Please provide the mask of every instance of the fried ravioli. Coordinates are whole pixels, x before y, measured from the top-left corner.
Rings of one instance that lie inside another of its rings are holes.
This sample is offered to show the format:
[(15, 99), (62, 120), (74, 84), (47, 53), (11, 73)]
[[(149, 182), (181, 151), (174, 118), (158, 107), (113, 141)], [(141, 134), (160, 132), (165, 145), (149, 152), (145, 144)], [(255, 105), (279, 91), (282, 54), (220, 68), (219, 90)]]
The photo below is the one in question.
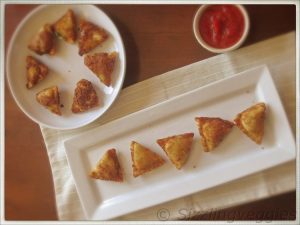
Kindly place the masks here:
[(53, 55), (56, 53), (54, 44), (55, 45), (53, 28), (51, 25), (47, 24), (45, 24), (38, 32), (33, 38), (28, 46), (29, 49), (40, 55), (46, 54)]
[(110, 54), (106, 53), (98, 53), (91, 55), (86, 55), (84, 58), (84, 63), (100, 80), (102, 82), (107, 86), (111, 86), (111, 75), (113, 71), (117, 55), (116, 51), (111, 53)]
[(60, 98), (58, 88), (57, 86), (53, 86), (45, 89), (41, 91), (36, 94), (36, 99), (40, 104), (44, 106), (53, 113), (59, 115), (61, 115), (60, 106)]
[(27, 82), (26, 87), (29, 89), (33, 87), (38, 83), (43, 80), (44, 80), (48, 73), (49, 72), (48, 67), (43, 64), (32, 56), (27, 56), (26, 61), (26, 65), (27, 75), (26, 73), (27, 78)]
[(65, 41), (68, 43), (72, 44), (75, 43), (76, 39), (76, 23), (74, 13), (70, 8), (58, 21), (53, 24), (53, 28), (55, 33)]
[(265, 117), (266, 107), (265, 103), (259, 103), (257, 104), (252, 106), (248, 108), (242, 112), (237, 115), (234, 121), (239, 129), (257, 144), (261, 144), (264, 134), (264, 123)]
[(219, 118), (209, 117), (198, 117), (196, 118), (195, 118), (201, 137), (201, 143), (204, 149), (204, 151), (208, 152), (212, 150), (218, 146), (224, 138), (231, 130), (234, 125), (232, 122)]
[(176, 135), (161, 139), (158, 139), (157, 142), (167, 155), (172, 163), (174, 164), (177, 169), (181, 169), (182, 167), (186, 162), (190, 153), (193, 141), (194, 133), (183, 133), (185, 134)]
[(92, 83), (90, 81), (83, 79), (77, 83), (74, 93), (72, 108), (72, 112), (75, 113), (83, 112), (88, 110), (99, 105), (99, 100), (95, 90), (93, 87)]
[(108, 37), (108, 35), (104, 29), (92, 23), (85, 20), (81, 20), (79, 26), (79, 38), (78, 42), (79, 46), (79, 55), (81, 56), (89, 52), (105, 41)]
[(98, 162), (95, 168), (90, 172), (89, 176), (92, 178), (97, 179), (110, 181), (123, 182), (123, 174), (115, 149), (109, 149), (111, 150), (107, 150), (100, 160)]
[(161, 166), (165, 163), (165, 161), (161, 156), (136, 142), (132, 141), (130, 148), (131, 150), (132, 165), (133, 171), (133, 176), (136, 177), (144, 174), (145, 173), (152, 171), (152, 170)]

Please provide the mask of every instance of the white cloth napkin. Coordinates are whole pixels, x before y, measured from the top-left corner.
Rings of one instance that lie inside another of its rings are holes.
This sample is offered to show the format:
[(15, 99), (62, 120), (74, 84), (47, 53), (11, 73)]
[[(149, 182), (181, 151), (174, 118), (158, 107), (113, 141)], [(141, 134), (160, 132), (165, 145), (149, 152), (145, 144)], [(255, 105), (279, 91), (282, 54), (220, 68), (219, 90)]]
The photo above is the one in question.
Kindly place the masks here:
[[(290, 123), (295, 135), (296, 114), (296, 94), (295, 31), (228, 53), (219, 55), (163, 74), (133, 85), (122, 90), (117, 100), (106, 114), (91, 124), (82, 128), (66, 131), (56, 130), (40, 126), (45, 142), (53, 175), (58, 216), (60, 220), (81, 220), (85, 219), (65, 154), (63, 142), (67, 139), (108, 122), (176, 96), (209, 83), (235, 74), (262, 64), (267, 64), (275, 81)], [(191, 195), (120, 217), (116, 220), (164, 220), (187, 219), (194, 215), (209, 213), (219, 209), (256, 200), (296, 189), (295, 188), (295, 162), (293, 161), (264, 171)]]

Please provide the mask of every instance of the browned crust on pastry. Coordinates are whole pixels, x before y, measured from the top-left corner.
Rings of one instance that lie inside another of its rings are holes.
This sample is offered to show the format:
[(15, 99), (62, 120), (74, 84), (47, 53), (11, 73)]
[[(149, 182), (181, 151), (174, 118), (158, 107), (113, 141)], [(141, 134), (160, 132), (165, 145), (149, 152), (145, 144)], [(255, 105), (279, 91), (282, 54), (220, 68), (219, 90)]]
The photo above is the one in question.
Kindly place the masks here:
[[(152, 171), (152, 170), (161, 166), (165, 163), (165, 161), (161, 156), (145, 147), (138, 143), (134, 141), (132, 141), (130, 146), (132, 163), (133, 173), (133, 177), (137, 177), (145, 173)], [(139, 148), (143, 149), (138, 152), (138, 154), (142, 154), (142, 155), (138, 161), (135, 160), (135, 154), (137, 154), (136, 149), (134, 148)], [(144, 164), (141, 169), (141, 167), (137, 164)]]
[(111, 86), (111, 77), (114, 67), (117, 55), (116, 51), (111, 53), (96, 53), (92, 55), (86, 55), (84, 58), (84, 63), (100, 80), (102, 82), (107, 86)]
[(204, 149), (204, 151), (208, 152), (212, 150), (218, 146), (222, 141), (224, 138), (231, 130), (234, 125), (232, 122), (215, 117), (196, 117), (195, 120), (197, 124), (201, 138), (201, 143)]
[[(183, 134), (170, 136), (165, 138), (159, 139), (156, 141), (164, 151), (169, 158), (172, 163), (174, 164), (177, 169), (181, 169), (186, 162), (188, 158), (191, 148), (192, 142), (193, 136), (194, 138), (194, 133), (185, 133)], [(175, 150), (178, 152), (169, 152), (170, 149), (167, 149), (167, 143), (169, 143), (170, 141), (174, 141), (178, 140), (179, 142), (183, 140), (189, 140), (187, 141), (191, 143), (188, 143), (189, 146), (180, 146), (179, 150), (175, 148)]]
[(47, 66), (46, 66), (42, 63), (33, 57), (31, 56), (27, 56), (26, 61), (26, 67), (27, 75), (26, 73), (27, 81), (26, 87), (29, 89), (33, 87), (38, 83), (43, 80), (47, 76), (48, 72), (49, 71)]
[(83, 112), (88, 110), (99, 105), (99, 100), (95, 90), (91, 82), (85, 79), (81, 79), (77, 84), (74, 93), (72, 108), (72, 112), (75, 113)]
[(60, 106), (60, 98), (58, 88), (57, 86), (53, 86), (45, 89), (41, 91), (36, 94), (36, 99), (40, 104), (44, 106), (53, 113), (59, 115), (61, 115)]
[(117, 156), (116, 149), (113, 148), (106, 151), (104, 155), (102, 157), (98, 162), (95, 168), (90, 171), (89, 176), (92, 178), (97, 179), (110, 181), (123, 182), (123, 172), (121, 167)]
[(53, 24), (53, 28), (55, 33), (60, 37), (61, 37), (67, 42), (71, 44), (75, 43), (76, 39), (76, 22), (75, 18), (74, 13), (70, 8), (60, 19)]
[(88, 21), (82, 19), (81, 21), (80, 19), (79, 30), (79, 37), (78, 41), (79, 49), (79, 55), (81, 56), (89, 52), (96, 47), (104, 42), (108, 37), (108, 35), (104, 29)]
[(53, 28), (50, 24), (45, 24), (38, 32), (33, 38), (28, 46), (29, 49), (40, 55), (46, 54), (53, 55), (54, 55), (56, 51), (55, 48), (55, 44)]
[[(264, 124), (266, 108), (266, 104), (261, 102), (254, 105), (250, 107), (238, 114), (234, 120), (234, 121), (238, 128), (252, 140), (257, 144), (261, 144), (264, 134)], [(255, 126), (250, 129), (245, 127), (245, 124), (252, 125), (250, 126)], [(255, 113), (252, 116), (251, 113)], [(243, 123), (243, 119), (245, 123), (244, 125)], [(243, 118), (243, 117), (247, 117), (248, 118)]]

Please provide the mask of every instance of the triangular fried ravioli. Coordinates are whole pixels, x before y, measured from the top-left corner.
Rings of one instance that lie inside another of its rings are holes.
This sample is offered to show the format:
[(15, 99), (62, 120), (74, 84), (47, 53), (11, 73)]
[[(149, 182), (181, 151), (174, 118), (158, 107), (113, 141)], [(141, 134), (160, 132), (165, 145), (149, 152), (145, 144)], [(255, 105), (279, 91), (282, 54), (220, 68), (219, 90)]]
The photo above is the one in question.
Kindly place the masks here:
[(53, 24), (53, 28), (55, 33), (59, 36), (61, 37), (67, 42), (71, 44), (75, 43), (76, 37), (76, 23), (74, 14), (72, 10), (70, 8), (58, 21)]
[(165, 161), (161, 156), (154, 152), (148, 149), (140, 144), (136, 142), (132, 141), (130, 148), (131, 148), (131, 153), (133, 172), (133, 176), (136, 177), (141, 175), (147, 172), (149, 172), (158, 167), (162, 166), (165, 162)]
[(208, 152), (212, 150), (218, 146), (224, 138), (231, 130), (234, 125), (232, 122), (219, 118), (209, 117), (199, 117), (195, 118), (201, 137), (201, 141), (203, 148), (204, 146), (204, 151)]
[(193, 141), (194, 133), (186, 133), (184, 134), (176, 135), (161, 139), (158, 139), (157, 142), (165, 152), (171, 161), (176, 167), (177, 169), (181, 169), (182, 167), (186, 162), (190, 153)]
[(58, 114), (56, 115), (61, 115), (60, 106), (60, 98), (58, 88), (57, 86), (53, 86), (45, 89), (41, 91), (36, 94), (36, 98), (39, 103), (44, 106), (53, 113)]
[(27, 56), (26, 61), (27, 78), (27, 82), (26, 87), (29, 89), (33, 87), (39, 82), (43, 80), (47, 76), (49, 69), (48, 71), (48, 67), (43, 64), (32, 56)]
[(104, 42), (108, 37), (106, 31), (102, 28), (90, 22), (83, 20), (81, 20), (79, 26), (79, 38), (78, 42), (79, 46), (79, 55), (81, 56), (86, 53), (90, 52), (93, 49)]
[(92, 178), (96, 179), (112, 181), (123, 182), (123, 174), (115, 149), (111, 149), (105, 152), (105, 153), (99, 161), (94, 169), (90, 172), (89, 176)]
[(102, 82), (107, 86), (111, 86), (111, 75), (113, 71), (116, 59), (117, 53), (113, 52), (109, 54), (107, 53), (98, 53), (91, 55), (86, 55), (84, 58), (84, 63), (100, 80)]
[(46, 54), (53, 55), (55, 54), (55, 44), (53, 28), (51, 25), (47, 24), (45, 24), (38, 32), (33, 38), (28, 46), (29, 49), (40, 55)]
[(264, 134), (264, 124), (266, 107), (265, 103), (259, 103), (255, 105), (248, 108), (242, 112), (237, 115), (234, 121), (239, 129), (244, 133), (251, 139), (258, 144), (261, 144)]
[(91, 82), (85, 79), (81, 79), (77, 84), (74, 93), (72, 108), (72, 112), (75, 113), (83, 112), (88, 110), (89, 109), (99, 105), (99, 100), (95, 90)]

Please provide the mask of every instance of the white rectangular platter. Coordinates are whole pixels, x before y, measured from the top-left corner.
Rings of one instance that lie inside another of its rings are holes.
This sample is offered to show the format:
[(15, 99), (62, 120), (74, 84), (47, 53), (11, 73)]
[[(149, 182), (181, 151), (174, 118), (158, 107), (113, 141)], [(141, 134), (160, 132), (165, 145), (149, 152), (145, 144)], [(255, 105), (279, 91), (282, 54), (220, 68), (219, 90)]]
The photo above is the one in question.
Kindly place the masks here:
[[(106, 220), (190, 194), (251, 174), (285, 162), (295, 158), (295, 141), (277, 91), (267, 66), (261, 66), (194, 90), (151, 107), (129, 115), (82, 134), (65, 142), (65, 147), (68, 160), (86, 217), (91, 220)], [(235, 127), (219, 146), (211, 152), (204, 152), (200, 143), (200, 137), (194, 118), (199, 116), (218, 117), (232, 121), (237, 114), (257, 102), (264, 102), (268, 105), (265, 123), (265, 134), (262, 145), (256, 144)], [(181, 170), (177, 170), (171, 163), (156, 142), (157, 139), (186, 132), (194, 132), (195, 136), (190, 156), (186, 164)], [(138, 142), (158, 153), (166, 159), (167, 163), (159, 168), (137, 178), (132, 177), (132, 165), (130, 153), (130, 144), (133, 140)], [(116, 148), (120, 162), (125, 174), (125, 181), (121, 183), (108, 181), (94, 180), (88, 177), (88, 173), (96, 164), (105, 151), (111, 148)]]

